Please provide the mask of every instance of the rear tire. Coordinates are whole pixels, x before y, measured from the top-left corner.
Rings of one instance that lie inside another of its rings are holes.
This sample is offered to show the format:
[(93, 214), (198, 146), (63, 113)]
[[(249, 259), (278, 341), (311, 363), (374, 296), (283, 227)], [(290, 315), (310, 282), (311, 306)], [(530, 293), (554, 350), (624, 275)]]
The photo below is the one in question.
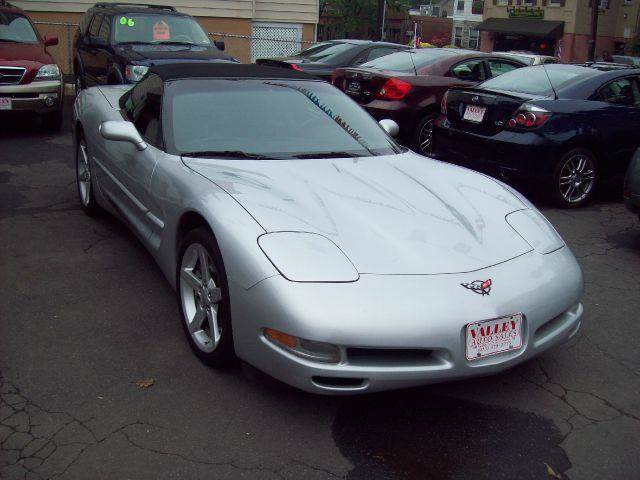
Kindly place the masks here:
[(207, 227), (199, 227), (189, 232), (185, 237), (179, 250), (176, 272), (176, 283), (179, 311), (183, 328), (191, 349), (202, 362), (213, 367), (224, 367), (234, 363), (236, 359), (234, 347), (231, 317), (229, 292), (226, 273), (219, 248), (212, 232)]
[(590, 202), (593, 197), (598, 179), (599, 172), (596, 158), (589, 150), (582, 148), (577, 148), (570, 151), (563, 156), (555, 167), (550, 186), (550, 196), (555, 204), (562, 208), (576, 208), (581, 207)]
[(437, 115), (433, 113), (431, 113), (424, 116), (417, 125), (414, 137), (414, 145), (417, 153), (426, 156), (431, 156), (433, 151), (433, 128)]

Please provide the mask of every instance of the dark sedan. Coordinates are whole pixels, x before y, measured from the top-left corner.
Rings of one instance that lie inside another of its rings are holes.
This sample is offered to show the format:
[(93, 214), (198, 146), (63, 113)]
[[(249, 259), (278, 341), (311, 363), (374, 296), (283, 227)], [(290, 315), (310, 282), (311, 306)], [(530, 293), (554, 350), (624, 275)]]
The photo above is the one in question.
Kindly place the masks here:
[(632, 213), (636, 213), (640, 218), (640, 149), (638, 149), (635, 154), (628, 168), (624, 185), (624, 191), (625, 203), (627, 207)]
[(393, 43), (350, 39), (348, 40), (334, 40), (320, 43), (289, 57), (283, 58), (275, 58), (257, 59), (256, 64), (266, 65), (303, 71), (325, 80), (329, 81), (334, 70), (339, 67), (357, 66), (383, 56), (407, 49), (409, 47)]
[(429, 154), (431, 150), (431, 135), (433, 123), (439, 112), (441, 99), (446, 90), (454, 86), (473, 86), (484, 80), (524, 66), (524, 62), (518, 60), (467, 50), (439, 48), (409, 50), (396, 53), (366, 63), (360, 68), (337, 69), (333, 78), (334, 85), (348, 94), (378, 120), (393, 119), (400, 127), (400, 142), (423, 154)]
[(608, 71), (576, 65), (546, 65), (521, 69), (490, 80), (475, 88), (458, 88), (450, 90), (442, 101), (442, 115), (434, 127), (434, 153), (442, 159), (454, 161), (508, 180), (525, 180), (543, 186), (551, 198), (564, 207), (582, 206), (590, 200), (598, 181), (622, 176), (633, 153), (640, 143), (640, 69), (627, 68)]

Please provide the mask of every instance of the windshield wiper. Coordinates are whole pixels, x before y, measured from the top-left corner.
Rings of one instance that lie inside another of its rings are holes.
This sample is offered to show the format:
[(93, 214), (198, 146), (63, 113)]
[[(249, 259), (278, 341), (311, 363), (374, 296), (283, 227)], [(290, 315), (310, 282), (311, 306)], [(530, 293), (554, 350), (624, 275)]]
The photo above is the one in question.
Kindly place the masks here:
[(179, 45), (194, 46), (198, 46), (198, 44), (191, 42), (171, 41), (163, 41), (159, 42), (156, 42), (152, 44), (159, 45)]
[(309, 153), (292, 155), (292, 157), (300, 159), (330, 158), (353, 158), (362, 156), (357, 154), (341, 151), (332, 151), (328, 152)]
[(224, 151), (205, 151), (187, 152), (181, 153), (181, 156), (186, 157), (198, 157), (211, 158), (209, 157), (218, 158), (231, 158), (254, 159), (260, 160), (261, 159), (271, 159), (275, 158), (264, 155), (255, 153), (246, 152), (237, 150), (226, 150)]

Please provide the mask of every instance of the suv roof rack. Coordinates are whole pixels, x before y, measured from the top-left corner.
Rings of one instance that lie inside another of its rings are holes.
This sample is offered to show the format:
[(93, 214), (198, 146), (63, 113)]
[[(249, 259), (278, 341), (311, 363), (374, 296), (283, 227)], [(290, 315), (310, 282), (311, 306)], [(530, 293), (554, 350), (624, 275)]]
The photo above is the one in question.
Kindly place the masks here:
[(172, 11), (177, 12), (176, 8), (172, 6), (152, 4), (140, 3), (123, 3), (113, 2), (115, 3), (107, 2), (98, 2), (93, 6), (99, 8), (124, 7), (143, 7), (157, 9)]

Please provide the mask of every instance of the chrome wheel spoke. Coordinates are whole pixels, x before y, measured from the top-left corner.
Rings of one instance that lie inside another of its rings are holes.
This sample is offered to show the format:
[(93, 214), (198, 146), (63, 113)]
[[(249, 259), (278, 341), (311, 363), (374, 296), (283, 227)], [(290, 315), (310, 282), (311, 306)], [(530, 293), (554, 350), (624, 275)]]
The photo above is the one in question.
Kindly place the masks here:
[(195, 291), (196, 291), (202, 288), (202, 281), (194, 274), (192, 269), (188, 268), (183, 268), (181, 273), (181, 277), (183, 281), (187, 284)]
[(205, 319), (208, 316), (204, 309), (200, 307), (198, 307), (193, 317), (189, 323), (189, 331), (193, 334), (202, 331), (202, 325)]
[(217, 344), (220, 338), (220, 331), (217, 322), (217, 312), (211, 307), (207, 308), (207, 309), (207, 314), (210, 330), (211, 339), (213, 340), (214, 344)]

